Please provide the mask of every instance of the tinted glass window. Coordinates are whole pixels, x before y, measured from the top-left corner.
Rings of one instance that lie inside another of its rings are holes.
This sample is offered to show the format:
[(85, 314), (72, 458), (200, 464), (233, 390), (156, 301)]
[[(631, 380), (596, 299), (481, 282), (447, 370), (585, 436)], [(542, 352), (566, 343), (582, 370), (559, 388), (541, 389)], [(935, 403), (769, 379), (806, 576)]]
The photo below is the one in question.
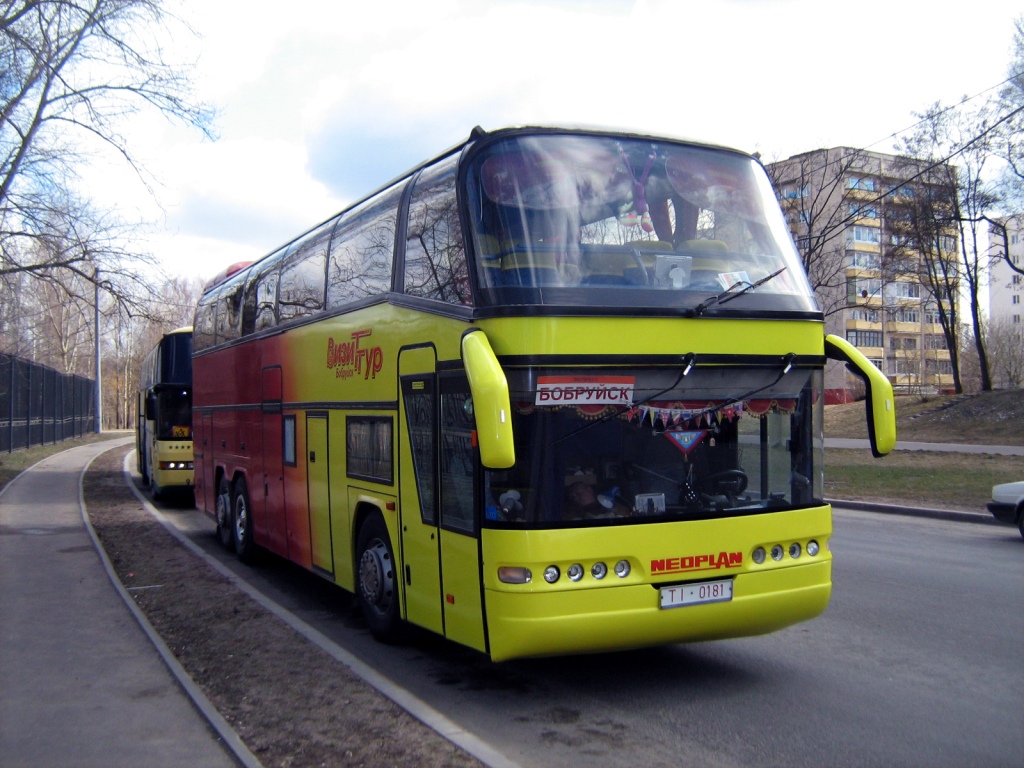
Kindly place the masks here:
[(217, 313), (216, 334), (218, 343), (235, 339), (240, 336), (241, 328), (241, 315), (243, 290), (244, 284), (240, 281), (233, 281), (220, 289), (219, 308)]
[[(478, 301), (496, 304), (536, 304), (660, 309), (675, 312), (698, 307), (711, 313), (756, 310), (816, 311), (813, 295), (765, 172), (753, 158), (731, 151), (669, 142), (594, 135), (540, 135), (509, 138), (491, 144), (474, 157), (469, 168), (467, 194), (481, 291)], [(727, 302), (714, 298), (727, 289), (747, 290)]]
[(278, 316), (280, 322), (322, 311), (324, 307), (325, 283), (325, 273), (328, 249), (335, 224), (337, 220), (333, 219), (308, 235), (295, 246), (289, 254), (282, 268), (278, 293)]
[(243, 335), (276, 325), (277, 321), (277, 288), (279, 277), (280, 261), (286, 249), (282, 249), (258, 263), (253, 269), (245, 290), (243, 309), (242, 331)]
[(162, 382), (191, 386), (192, 380), (192, 347), (193, 339), (191, 334), (182, 333), (169, 336), (165, 336), (161, 344), (162, 366), (160, 378)]
[(351, 417), (347, 417), (347, 474), (351, 477), (368, 479), (391, 485), (393, 478), (392, 441), (392, 420), (388, 417)]
[(473, 432), (475, 428), (470, 394), (464, 390), (469, 388), (464, 381), (450, 380), (443, 382), (440, 403), (441, 421), (440, 472), (441, 507), (441, 525), (468, 532), (474, 532), (475, 482), (476, 453), (473, 445)]
[(424, 171), (415, 184), (410, 203), (406, 246), (404, 291), (410, 295), (438, 300), (453, 304), (467, 305), (472, 303), (470, 292), (465, 248), (456, 199), (456, 179), (457, 157), (453, 156)]
[(404, 184), (399, 184), (377, 195), (346, 214), (339, 225), (331, 245), (327, 279), (327, 308), (332, 309), (348, 303), (390, 291), (398, 206)]
[(431, 524), (435, 523), (436, 517), (435, 486), (434, 482), (435, 464), (436, 422), (434, 384), (432, 378), (405, 378), (402, 382), (408, 428), (421, 511), (423, 521)]
[(194, 323), (193, 341), (196, 352), (214, 345), (214, 327), (216, 308), (216, 293), (212, 296), (208, 294), (202, 298), (197, 308)]

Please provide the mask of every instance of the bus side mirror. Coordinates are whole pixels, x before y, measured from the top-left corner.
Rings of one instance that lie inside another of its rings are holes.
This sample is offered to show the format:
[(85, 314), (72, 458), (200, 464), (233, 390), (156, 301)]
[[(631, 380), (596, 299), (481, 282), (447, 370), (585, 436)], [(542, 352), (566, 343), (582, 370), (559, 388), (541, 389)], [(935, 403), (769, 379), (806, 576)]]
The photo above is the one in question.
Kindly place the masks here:
[(472, 396), (481, 461), (485, 467), (493, 469), (504, 469), (512, 467), (516, 463), (511, 421), (510, 397), (506, 377), (484, 333), (479, 330), (471, 330), (462, 337), (462, 355)]
[(825, 354), (830, 359), (845, 362), (848, 369), (864, 381), (866, 390), (866, 411), (868, 430), (872, 453), (877, 458), (885, 455), (893, 450), (896, 442), (896, 421), (892, 386), (886, 377), (855, 347), (844, 339), (834, 335), (827, 335), (825, 339)]
[(153, 420), (156, 418), (157, 406), (155, 395), (149, 394), (145, 400), (145, 416), (146, 420)]

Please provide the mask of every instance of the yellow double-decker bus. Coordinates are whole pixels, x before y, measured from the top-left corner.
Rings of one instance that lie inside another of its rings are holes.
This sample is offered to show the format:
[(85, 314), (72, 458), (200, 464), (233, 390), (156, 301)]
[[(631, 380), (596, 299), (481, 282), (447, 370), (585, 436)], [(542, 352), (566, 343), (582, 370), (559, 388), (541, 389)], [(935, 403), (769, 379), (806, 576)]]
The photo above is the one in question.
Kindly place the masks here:
[(201, 298), (195, 318), (194, 395), (197, 503), (215, 520), (222, 541), (247, 560), (265, 548), (352, 591), (372, 632), (386, 640), (417, 624), (495, 659), (601, 651), (767, 633), (823, 612), (831, 593), (831, 510), (823, 499), (823, 370), (828, 357), (844, 360), (867, 381), (869, 431), (878, 456), (895, 445), (895, 422), (890, 384), (853, 346), (823, 333), (823, 320), (762, 166), (750, 155), (715, 146), (628, 133), (523, 128), (488, 132), (476, 128), (465, 142), (416, 168), (265, 257), (215, 283)]
[(191, 491), (193, 483), (192, 401), (192, 327), (183, 327), (165, 334), (144, 359), (139, 374), (140, 381), (137, 401), (136, 446), (137, 469), (148, 484), (155, 499), (159, 499), (169, 492)]

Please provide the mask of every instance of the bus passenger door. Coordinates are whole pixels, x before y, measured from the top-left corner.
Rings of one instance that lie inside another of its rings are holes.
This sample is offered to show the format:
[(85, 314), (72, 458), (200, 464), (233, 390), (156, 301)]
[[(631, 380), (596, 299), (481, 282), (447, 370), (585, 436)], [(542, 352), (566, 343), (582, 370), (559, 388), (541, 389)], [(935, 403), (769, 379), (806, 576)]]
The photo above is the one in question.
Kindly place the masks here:
[(306, 418), (308, 498), (308, 506), (310, 521), (311, 557), (313, 568), (331, 576), (334, 572), (331, 529), (329, 481), (328, 412), (308, 412)]
[(448, 638), (481, 651), (486, 651), (480, 568), (479, 525), (476, 513), (478, 465), (474, 436), (475, 424), (472, 400), (465, 372), (440, 374), (438, 380), (440, 392), (440, 428), (439, 467), (441, 562), (445, 634)]
[[(284, 484), (285, 438), (283, 424), (282, 401), (282, 371), (279, 365), (262, 369), (261, 434), (262, 438), (260, 454), (262, 465), (261, 487), (255, 487), (250, 490), (250, 497), (254, 507), (254, 530), (258, 542), (272, 551), (283, 556), (287, 556), (287, 544), (284, 505)], [(291, 419), (291, 464), (295, 461), (295, 444), (294, 415)]]
[(406, 620), (440, 634), (444, 634), (440, 572), (440, 544), (437, 507), (436, 461), (437, 453), (437, 388), (435, 371), (436, 357), (433, 345), (402, 350), (399, 361), (401, 403), (399, 408), (400, 434), (399, 452), (400, 544)]

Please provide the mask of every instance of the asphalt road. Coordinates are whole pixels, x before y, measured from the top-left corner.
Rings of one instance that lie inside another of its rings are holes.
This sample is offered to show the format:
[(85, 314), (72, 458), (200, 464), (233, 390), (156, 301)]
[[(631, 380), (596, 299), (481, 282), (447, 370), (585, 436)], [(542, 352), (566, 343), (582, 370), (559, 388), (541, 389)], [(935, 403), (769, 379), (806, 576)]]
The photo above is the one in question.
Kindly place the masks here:
[(387, 647), (374, 642), (352, 609), (348, 595), (286, 563), (274, 560), (255, 570), (235, 563), (215, 544), (211, 525), (197, 513), (180, 510), (169, 513), (201, 546), (329, 638), (522, 766), (701, 766), (1024, 766), (1024, 610), (1024, 542), (1015, 529), (836, 509), (832, 548), (835, 555), (833, 600), (826, 613), (815, 621), (763, 637), (607, 655), (493, 664), (472, 652), (425, 635), (409, 646)]

